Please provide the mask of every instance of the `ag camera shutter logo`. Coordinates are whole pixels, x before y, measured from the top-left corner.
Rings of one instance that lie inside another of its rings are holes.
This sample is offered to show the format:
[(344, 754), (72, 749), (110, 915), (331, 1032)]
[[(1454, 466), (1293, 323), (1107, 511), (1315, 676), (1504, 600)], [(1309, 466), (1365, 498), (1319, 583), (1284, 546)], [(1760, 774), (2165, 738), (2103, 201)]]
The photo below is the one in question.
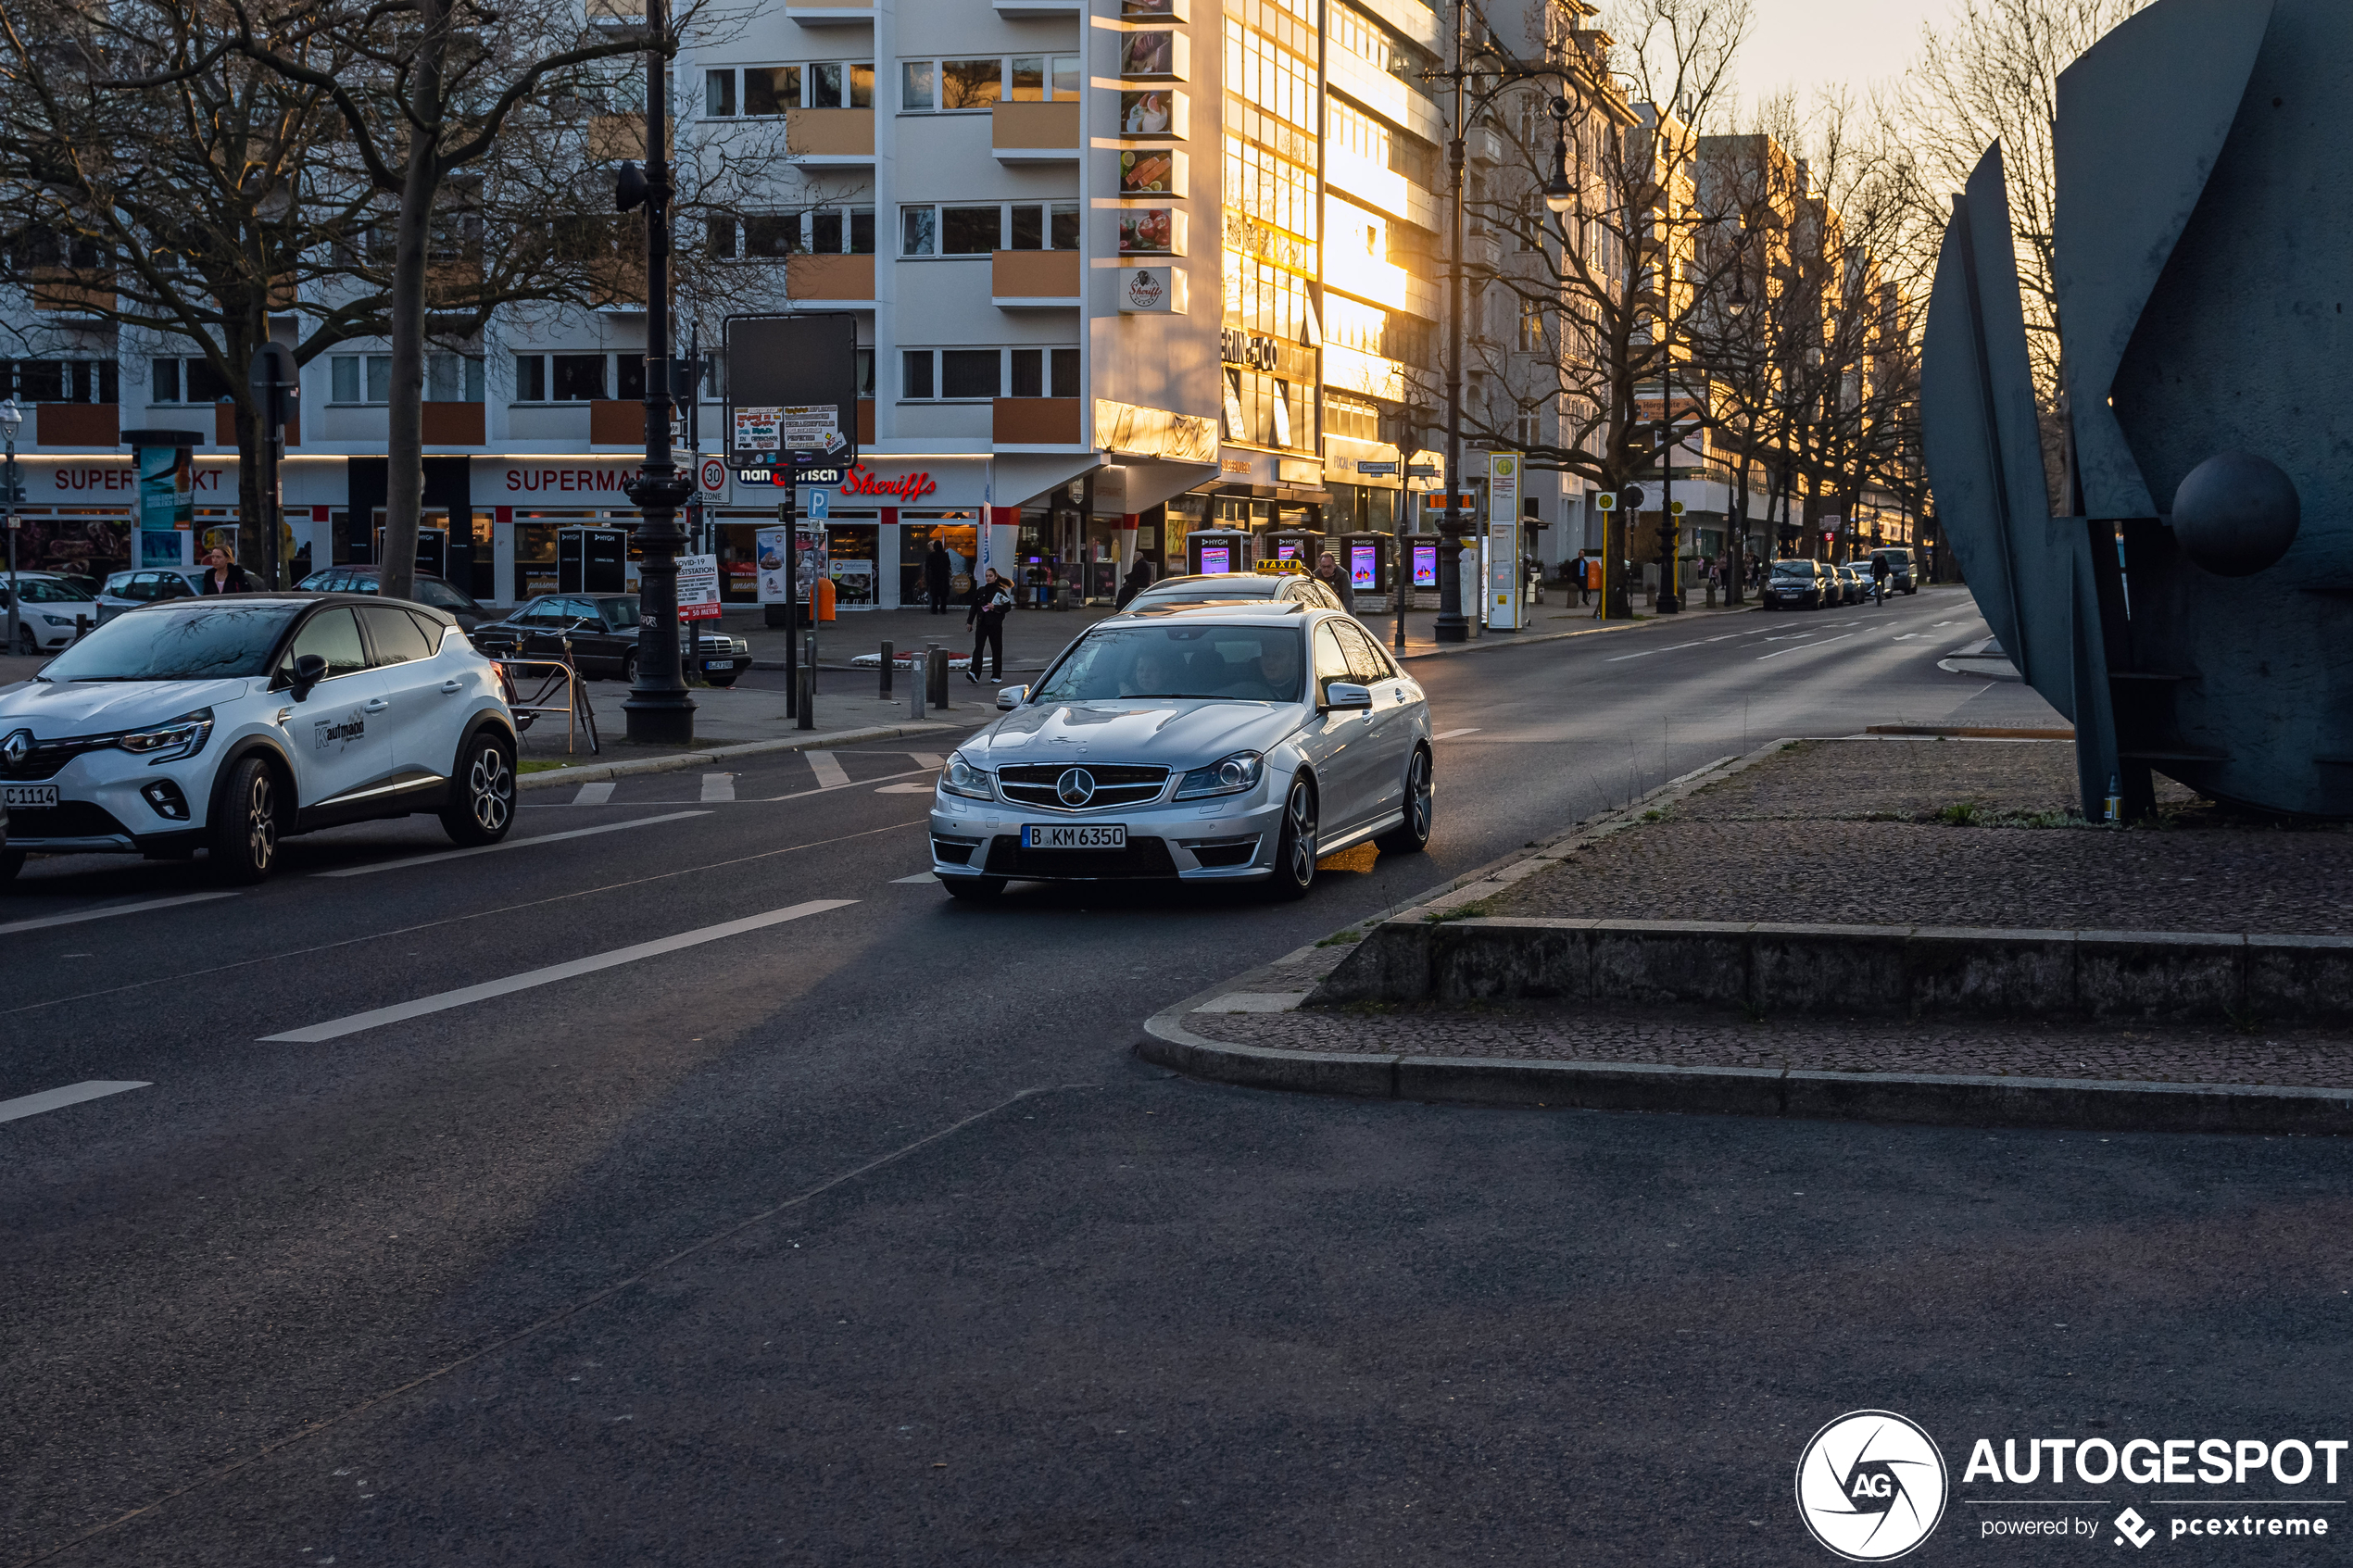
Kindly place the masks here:
[(1892, 1411), (1866, 1410), (1847, 1413), (1824, 1425), (1805, 1447), (1796, 1468), (1795, 1491), (1800, 1516), (1812, 1535), (1826, 1549), (1849, 1562), (1876, 1562), (1900, 1558), (1929, 1537), (1940, 1521), (1948, 1498), (1948, 1474), (1938, 1447), (1918, 1424)]

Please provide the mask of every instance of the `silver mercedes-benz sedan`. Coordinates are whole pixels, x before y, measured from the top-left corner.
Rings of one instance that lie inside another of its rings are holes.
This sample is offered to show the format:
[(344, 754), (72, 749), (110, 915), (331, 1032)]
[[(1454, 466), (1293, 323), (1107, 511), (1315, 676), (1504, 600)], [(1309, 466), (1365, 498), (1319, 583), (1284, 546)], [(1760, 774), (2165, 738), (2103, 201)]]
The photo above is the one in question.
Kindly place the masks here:
[(1006, 688), (998, 702), (1010, 711), (961, 745), (941, 773), (930, 819), (935, 874), (952, 896), (994, 897), (1009, 880), (1078, 881), (1151, 879), (1262, 882), (1277, 897), (1302, 897), (1314, 884), (1317, 859), (1371, 838), (1386, 852), (1418, 852), (1428, 844), (1432, 820), (1431, 729), (1423, 691), (1364, 627), (1345, 614), (1298, 602), (1141, 609), (1102, 621), (1081, 634), (1033, 686)]

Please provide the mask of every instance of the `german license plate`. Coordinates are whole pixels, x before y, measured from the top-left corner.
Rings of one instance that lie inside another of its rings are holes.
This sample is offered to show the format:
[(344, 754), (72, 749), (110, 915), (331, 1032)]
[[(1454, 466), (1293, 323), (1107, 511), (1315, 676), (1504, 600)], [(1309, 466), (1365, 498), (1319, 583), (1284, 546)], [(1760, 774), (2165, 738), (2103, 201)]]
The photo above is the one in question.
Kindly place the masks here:
[(1026, 849), (1125, 849), (1127, 831), (1124, 824), (1051, 825), (1025, 824), (1022, 830), (1022, 847)]
[(703, 669), (708, 671), (732, 671), (734, 667), (733, 659), (708, 659), (703, 662)]
[(0, 804), (9, 808), (56, 808), (59, 803), (58, 786), (51, 784), (0, 786)]

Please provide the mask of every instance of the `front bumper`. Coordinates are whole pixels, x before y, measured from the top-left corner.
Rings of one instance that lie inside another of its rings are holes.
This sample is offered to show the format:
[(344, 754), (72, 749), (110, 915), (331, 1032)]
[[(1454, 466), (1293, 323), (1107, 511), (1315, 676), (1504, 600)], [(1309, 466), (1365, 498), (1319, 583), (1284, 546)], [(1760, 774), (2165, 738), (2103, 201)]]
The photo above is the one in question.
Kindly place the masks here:
[[(1244, 795), (1203, 801), (1164, 802), (1085, 813), (1062, 813), (1000, 801), (970, 800), (937, 791), (929, 821), (934, 874), (942, 878), (984, 877), (1041, 881), (1175, 880), (1193, 883), (1262, 880), (1273, 872), (1282, 822), (1281, 800), (1264, 784)], [(1024, 824), (1062, 825), (1125, 824), (1128, 846), (1124, 851), (1024, 850), (1019, 844)]]
[(73, 757), (47, 779), (0, 777), (0, 784), (57, 786), (58, 802), (55, 807), (11, 806), (8, 809), (8, 847), (34, 853), (143, 853), (186, 845), (203, 837), (215, 767), (227, 747), (217, 730), (202, 752), (156, 764), (112, 748)]

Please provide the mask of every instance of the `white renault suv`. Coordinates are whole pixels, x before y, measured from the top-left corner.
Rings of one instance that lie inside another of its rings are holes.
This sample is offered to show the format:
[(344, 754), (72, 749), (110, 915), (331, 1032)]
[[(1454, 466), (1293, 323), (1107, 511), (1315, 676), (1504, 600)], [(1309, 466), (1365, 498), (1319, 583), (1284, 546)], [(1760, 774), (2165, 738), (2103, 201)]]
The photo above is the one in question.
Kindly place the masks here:
[(133, 852), (166, 858), (205, 848), (220, 875), (235, 883), (258, 882), (274, 868), (283, 836), (365, 819), (435, 811), (453, 840), (473, 846), (503, 839), (513, 821), (515, 730), (497, 667), (473, 648), (447, 614), (415, 603), (348, 595), (259, 595), (174, 599), (122, 613), (50, 662), (29, 683), (0, 693), (0, 793), (10, 824), (0, 880), (13, 877), (27, 853)]
[(1010, 687), (999, 696), (1007, 714), (960, 745), (940, 775), (929, 821), (935, 875), (953, 897), (993, 898), (1010, 880), (1066, 881), (1160, 878), (1181, 882), (1254, 882), (1278, 898), (1305, 896), (1321, 858), (1371, 839), (1386, 853), (1419, 853), (1432, 826), (1431, 724), (1424, 693), (1360, 623), (1343, 613), (1301, 601), (1133, 608), (1082, 633), (1033, 687)]

